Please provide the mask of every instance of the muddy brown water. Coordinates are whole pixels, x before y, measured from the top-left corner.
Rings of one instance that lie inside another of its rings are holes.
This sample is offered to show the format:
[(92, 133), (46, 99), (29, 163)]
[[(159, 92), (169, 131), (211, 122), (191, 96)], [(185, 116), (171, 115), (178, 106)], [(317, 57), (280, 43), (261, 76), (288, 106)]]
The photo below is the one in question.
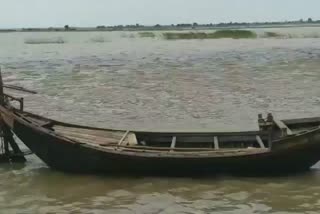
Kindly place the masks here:
[[(39, 95), (25, 95), (27, 110), (63, 121), (109, 128), (160, 130), (215, 130), (219, 131), (257, 129), (256, 119), (258, 113), (273, 112), (278, 118), (312, 117), (320, 115), (320, 39), (304, 35), (306, 29), (276, 29), (282, 32), (290, 31), (295, 37), (288, 39), (270, 39), (237, 40), (223, 39), (215, 40), (165, 41), (158, 36), (154, 38), (140, 38), (133, 32), (91, 33), (16, 33), (0, 34), (0, 59), (5, 83), (23, 86), (38, 91)], [(0, 213), (182, 213), (291, 213), (307, 213), (311, 214), (320, 212), (320, 171), (317, 165), (308, 173), (296, 176), (265, 178), (250, 178), (221, 176), (185, 178), (72, 175), (51, 170), (35, 156), (29, 156), (27, 165), (0, 165)], [(320, 28), (311, 28), (308, 35), (320, 35)], [(59, 44), (45, 44), (54, 41)]]

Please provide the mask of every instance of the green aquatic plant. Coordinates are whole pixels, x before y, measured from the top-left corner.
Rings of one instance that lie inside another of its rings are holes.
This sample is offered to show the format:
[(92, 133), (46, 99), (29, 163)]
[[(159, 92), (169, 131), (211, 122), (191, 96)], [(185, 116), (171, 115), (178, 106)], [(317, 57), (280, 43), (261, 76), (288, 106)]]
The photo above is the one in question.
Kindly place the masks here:
[(216, 38), (214, 39), (221, 38), (228, 38), (237, 39), (256, 38), (257, 36), (257, 34), (255, 32), (247, 30), (219, 30), (213, 33), (208, 34), (209, 38)]
[(27, 44), (63, 44), (67, 42), (62, 37), (58, 37), (56, 38), (29, 38), (25, 39), (24, 43)]
[(90, 39), (90, 42), (93, 43), (101, 43), (110, 42), (102, 36), (96, 36), (98, 37), (94, 37)]
[(156, 35), (152, 32), (139, 32), (139, 36), (143, 38), (154, 38), (155, 36)]
[(234, 39), (249, 38), (255, 38), (258, 36), (255, 32), (247, 30), (219, 30), (211, 33), (201, 32), (169, 32), (163, 33), (163, 35), (164, 39), (169, 40), (189, 39), (211, 39), (230, 38)]
[(273, 32), (265, 32), (265, 37), (281, 37), (281, 35), (277, 33)]
[(168, 33), (163, 33), (163, 37), (168, 40), (172, 40), (185, 39), (205, 39), (207, 38), (207, 34), (206, 33), (194, 32), (185, 32), (181, 33), (181, 32), (176, 33), (170, 32), (166, 32)]

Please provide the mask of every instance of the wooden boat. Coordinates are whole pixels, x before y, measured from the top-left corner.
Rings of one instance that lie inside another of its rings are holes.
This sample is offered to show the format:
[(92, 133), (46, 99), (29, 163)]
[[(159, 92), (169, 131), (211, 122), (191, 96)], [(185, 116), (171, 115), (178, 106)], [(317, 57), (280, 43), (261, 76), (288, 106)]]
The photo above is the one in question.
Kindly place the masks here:
[[(259, 114), (259, 130), (255, 131), (241, 132), (149, 132), (125, 130), (117, 130), (89, 127), (60, 122), (27, 112), (23, 110), (23, 100), (2, 93), (2, 101), (0, 105), (0, 114), (4, 125), (10, 129), (24, 144), (50, 167), (59, 170), (67, 172), (96, 173), (141, 173), (151, 175), (185, 174), (214, 173), (261, 173), (265, 174), (278, 173), (298, 172), (307, 170), (320, 160), (320, 118), (315, 118), (284, 120), (276, 120), (270, 113), (265, 120)], [(20, 102), (20, 109), (14, 108), (10, 105), (9, 98)]]

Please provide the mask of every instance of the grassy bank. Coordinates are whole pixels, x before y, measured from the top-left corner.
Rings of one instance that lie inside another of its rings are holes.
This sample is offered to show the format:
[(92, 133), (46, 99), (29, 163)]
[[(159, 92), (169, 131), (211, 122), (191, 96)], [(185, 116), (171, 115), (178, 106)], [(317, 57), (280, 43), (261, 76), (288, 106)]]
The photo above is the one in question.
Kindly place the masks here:
[(189, 39), (217, 39), (224, 38), (241, 39), (257, 38), (257, 35), (255, 32), (247, 30), (219, 30), (212, 33), (198, 32), (169, 32), (163, 33), (164, 40), (165, 39), (170, 40)]

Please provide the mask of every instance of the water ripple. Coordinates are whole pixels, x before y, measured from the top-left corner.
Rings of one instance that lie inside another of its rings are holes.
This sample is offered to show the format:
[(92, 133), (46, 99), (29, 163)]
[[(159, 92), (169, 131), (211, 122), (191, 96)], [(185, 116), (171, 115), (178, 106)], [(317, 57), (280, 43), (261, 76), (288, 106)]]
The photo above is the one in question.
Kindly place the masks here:
[[(3, 47), (0, 51), (0, 61), (2, 65), (5, 82), (33, 89), (39, 91), (39, 95), (25, 95), (27, 110), (60, 120), (104, 127), (145, 129), (208, 130), (223, 130), (256, 129), (256, 115), (261, 112), (273, 112), (280, 118), (303, 117), (320, 115), (319, 83), (320, 79), (320, 39), (271, 39), (237, 40), (170, 41), (133, 38), (132, 33), (120, 35), (116, 33), (101, 35), (80, 33), (56, 34), (68, 40), (66, 44), (51, 44), (27, 45), (23, 42), (27, 34), (22, 33), (9, 36), (0, 34), (0, 43)], [(36, 157), (30, 156), (26, 166), (1, 166), (0, 171), (0, 208), (7, 213), (179, 213), (291, 213), (317, 213), (320, 208), (320, 187), (318, 165), (311, 173), (295, 177), (285, 178), (268, 178), (262, 179), (222, 177), (185, 179), (179, 178), (119, 178), (62, 174), (49, 169)], [(98, 38), (93, 43), (91, 38)]]

